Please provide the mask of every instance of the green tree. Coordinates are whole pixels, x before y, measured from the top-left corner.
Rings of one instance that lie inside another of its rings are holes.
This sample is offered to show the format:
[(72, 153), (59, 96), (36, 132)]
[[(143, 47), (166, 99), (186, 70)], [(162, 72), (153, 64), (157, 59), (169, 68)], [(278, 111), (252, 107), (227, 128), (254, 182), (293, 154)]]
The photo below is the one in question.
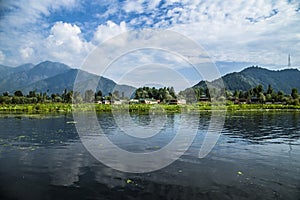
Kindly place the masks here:
[(277, 102), (278, 101), (280, 102), (284, 101), (284, 93), (282, 91), (278, 91), (278, 92), (275, 98)]
[(73, 102), (76, 103), (82, 103), (83, 100), (81, 94), (79, 92), (75, 91), (74, 93), (73, 91)]
[(175, 92), (174, 88), (172, 87), (167, 89), (170, 89), (168, 90), (170, 95), (171, 95), (172, 99), (176, 99), (177, 98)]
[(14, 96), (18, 97), (22, 97), (23, 95), (22, 91), (18, 90), (16, 92), (15, 90)]
[(118, 89), (117, 91), (116, 89), (113, 93), (113, 99), (119, 99), (120, 97)]
[(37, 97), (35, 89), (34, 91), (29, 91), (29, 93), (28, 97)]
[(265, 95), (261, 92), (259, 94), (259, 99), (260, 103), (264, 103), (266, 100), (266, 99)]
[(65, 96), (65, 102), (68, 103), (72, 103), (73, 97), (73, 91), (68, 91), (66, 95)]
[(233, 95), (235, 98), (239, 98), (240, 94), (240, 91), (236, 90), (235, 90), (233, 94)]
[(265, 97), (267, 102), (272, 102), (273, 99), (271, 94), (266, 94)]
[(299, 97), (297, 88), (293, 88), (292, 91), (291, 95), (293, 99), (297, 99)]
[(272, 94), (274, 91), (270, 84), (268, 86), (267, 93), (265, 94)]
[(84, 101), (87, 102), (91, 103), (92, 102), (94, 101), (94, 94), (93, 90), (88, 90), (86, 91), (85, 92)]

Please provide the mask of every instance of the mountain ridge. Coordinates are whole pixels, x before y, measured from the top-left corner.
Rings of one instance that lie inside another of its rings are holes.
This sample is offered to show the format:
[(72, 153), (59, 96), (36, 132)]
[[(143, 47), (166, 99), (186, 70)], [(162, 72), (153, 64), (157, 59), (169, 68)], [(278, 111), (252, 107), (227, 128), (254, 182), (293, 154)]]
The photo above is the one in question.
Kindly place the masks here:
[(61, 94), (65, 89), (69, 90), (73, 90), (74, 84), (76, 77), (79, 72), (84, 75), (84, 80), (82, 80), (82, 85), (92, 80), (98, 80), (98, 85), (97, 90), (102, 90), (103, 95), (107, 95), (115, 90), (121, 90), (118, 92), (123, 93), (128, 97), (132, 95), (136, 88), (126, 85), (120, 85), (116, 84), (113, 80), (87, 72), (77, 69), (72, 68), (65, 64), (57, 62), (45, 61), (36, 65), (30, 64), (26, 64), (13, 68), (8, 67), (4, 66), (0, 66), (0, 70), (5, 71), (7, 77), (0, 77), (0, 92), (2, 93), (8, 91), (12, 93), (17, 90), (21, 90), (24, 94), (28, 94), (29, 91), (36, 90), (36, 92), (42, 92), (57, 93)]
[[(300, 92), (300, 70), (293, 68), (277, 70), (271, 70), (264, 68), (256, 66), (252, 66), (247, 68), (246, 68), (239, 72), (233, 72), (225, 75), (221, 77), (221, 79), (214, 80), (210, 82), (213, 85), (220, 86), (222, 79), (225, 86), (228, 90), (233, 91), (237, 90), (246, 91), (260, 84), (263, 86), (264, 90), (266, 90), (269, 84), (272, 86), (275, 91), (282, 91), (287, 94), (289, 94), (292, 88), (297, 88)], [(206, 81), (201, 81), (194, 85), (193, 88), (198, 87), (206, 88)]]

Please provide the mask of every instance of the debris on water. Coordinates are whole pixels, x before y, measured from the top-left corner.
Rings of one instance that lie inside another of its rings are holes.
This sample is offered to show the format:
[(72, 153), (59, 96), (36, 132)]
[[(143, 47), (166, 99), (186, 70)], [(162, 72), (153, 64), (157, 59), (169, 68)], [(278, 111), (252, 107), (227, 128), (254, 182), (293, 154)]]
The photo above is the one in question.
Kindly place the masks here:
[(74, 121), (68, 121), (65, 123), (70, 124), (76, 124), (78, 122)]
[(126, 183), (129, 184), (133, 184), (134, 183), (131, 179), (127, 179)]
[(237, 173), (238, 175), (242, 175), (244, 174), (240, 171), (238, 171)]
[(60, 129), (56, 132), (58, 133), (62, 133), (65, 132), (61, 129)]
[(182, 170), (179, 170), (178, 173), (182, 173)]
[(19, 138), (17, 139), (22, 139), (26, 137), (27, 136), (21, 135), (17, 137)]

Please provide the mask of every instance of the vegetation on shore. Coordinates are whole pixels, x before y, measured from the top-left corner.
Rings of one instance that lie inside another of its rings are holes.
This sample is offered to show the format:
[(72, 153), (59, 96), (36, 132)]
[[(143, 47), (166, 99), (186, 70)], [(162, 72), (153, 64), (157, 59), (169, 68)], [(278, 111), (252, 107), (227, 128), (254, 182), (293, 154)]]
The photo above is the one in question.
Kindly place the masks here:
[(59, 113), (82, 112), (88, 112), (92, 111), (101, 112), (122, 112), (139, 113), (158, 112), (175, 113), (188, 112), (199, 111), (222, 110), (232, 111), (245, 110), (253, 111), (290, 110), (300, 110), (300, 105), (293, 105), (271, 104), (235, 104), (229, 103), (226, 105), (211, 105), (211, 103), (200, 103), (181, 105), (155, 104), (157, 105), (142, 104), (118, 105), (95, 104), (91, 103), (87, 104), (80, 104), (60, 103), (39, 103), (37, 104), (8, 104), (10, 105), (2, 104), (0, 106), (0, 112), (21, 113)]

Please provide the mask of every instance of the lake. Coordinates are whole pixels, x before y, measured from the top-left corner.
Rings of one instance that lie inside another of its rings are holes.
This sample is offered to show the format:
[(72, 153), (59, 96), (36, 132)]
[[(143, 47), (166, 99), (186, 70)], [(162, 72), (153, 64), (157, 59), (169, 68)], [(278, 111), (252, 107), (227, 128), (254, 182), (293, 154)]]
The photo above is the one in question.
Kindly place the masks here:
[[(197, 134), (187, 151), (173, 163), (161, 169), (145, 173), (133, 173), (118, 171), (107, 166), (95, 158), (83, 144), (76, 130), (76, 124), (71, 114), (26, 115), (10, 114), (0, 114), (0, 199), (119, 199), (205, 199), (300, 199), (300, 112), (296, 111), (286, 112), (282, 111), (270, 112), (265, 111), (247, 111), (228, 112), (222, 133), (212, 151), (204, 158), (197, 157), (210, 121), (211, 112), (202, 112), (198, 115), (192, 115), (188, 121), (181, 121), (181, 114), (170, 114), (164, 117), (164, 124), (157, 135), (143, 139), (125, 135), (118, 127), (111, 114), (98, 114), (97, 118), (105, 136), (121, 148), (125, 150), (138, 153), (152, 152), (161, 149), (173, 139), (178, 123), (188, 123), (197, 122)], [(133, 122), (146, 130), (155, 129), (151, 125), (149, 115), (131, 115)], [(116, 161), (116, 157), (111, 156), (111, 162)], [(94, 135), (93, 137), (103, 137), (103, 135)], [(130, 125), (125, 129), (130, 132)], [(110, 151), (104, 147), (102, 151)]]

